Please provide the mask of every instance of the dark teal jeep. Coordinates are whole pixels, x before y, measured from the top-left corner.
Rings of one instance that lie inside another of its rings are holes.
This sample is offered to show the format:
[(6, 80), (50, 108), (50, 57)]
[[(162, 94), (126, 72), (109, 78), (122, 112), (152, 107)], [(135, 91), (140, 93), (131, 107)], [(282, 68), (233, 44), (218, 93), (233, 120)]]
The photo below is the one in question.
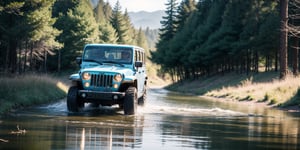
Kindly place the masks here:
[(78, 58), (77, 61), (80, 65), (81, 68), (79, 73), (71, 75), (70, 78), (72, 85), (68, 91), (67, 100), (67, 106), (69, 111), (74, 112), (78, 112), (84, 107), (85, 103), (90, 103), (96, 106), (102, 105), (103, 106), (111, 106), (117, 104), (123, 109), (125, 115), (131, 115), (136, 113), (137, 109), (137, 105), (144, 105), (146, 94), (147, 76), (145, 66), (145, 50), (137, 46), (125, 45), (103, 44), (87, 44), (84, 48), (83, 56)]

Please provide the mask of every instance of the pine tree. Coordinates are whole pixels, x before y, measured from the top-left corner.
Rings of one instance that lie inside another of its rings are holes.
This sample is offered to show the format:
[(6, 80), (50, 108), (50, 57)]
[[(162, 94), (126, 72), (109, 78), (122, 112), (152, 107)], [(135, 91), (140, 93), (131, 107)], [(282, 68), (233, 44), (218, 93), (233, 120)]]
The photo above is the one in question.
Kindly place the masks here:
[(205, 55), (204, 60), (206, 61), (205, 64), (211, 68), (215, 68), (212, 70), (213, 69), (209, 69), (214, 72), (220, 72), (224, 73), (227, 70), (229, 70), (229, 67), (232, 62), (234, 54), (231, 50), (234, 50), (235, 42), (239, 41), (239, 35), (242, 29), (242, 24), (241, 20), (243, 20), (244, 19), (245, 11), (244, 9), (247, 4), (238, 0), (232, 0), (226, 4), (226, 7), (224, 13), (222, 22), (220, 28), (216, 30), (213, 34), (209, 35), (208, 39), (206, 40), (200, 48), (203, 52)]
[(10, 72), (14, 73), (17, 69), (17, 52), (18, 44), (24, 36), (28, 35), (28, 32), (24, 32), (23, 30), (25, 26), (23, 26), (25, 23), (24, 13), (26, 13), (22, 10), (23, 6), (24, 8), (25, 2), (12, 2), (9, 0), (4, 0), (0, 2), (0, 20), (1, 18), (0, 25), (0, 43), (1, 41), (0, 47), (1, 49), (0, 54), (1, 60), (0, 58), (1, 63), (2, 61), (1, 66), (3, 70), (3, 67), (5, 72)]
[(124, 39), (126, 44), (136, 45), (137, 34), (135, 29), (132, 23), (131, 24), (131, 20), (128, 13), (127, 9), (126, 8), (124, 15), (123, 15), (125, 26), (126, 27), (125, 30), (125, 34)]
[[(205, 52), (205, 47), (207, 43), (208, 38), (217, 31), (220, 27), (222, 22), (222, 18), (224, 14), (225, 8), (227, 2), (222, 0), (216, 0), (214, 1), (205, 1), (201, 3), (198, 4), (198, 9), (196, 14), (194, 17), (196, 18), (191, 18), (189, 23), (187, 24), (185, 29), (192, 35), (192, 39), (186, 42), (188, 44), (186, 44), (183, 49), (188, 52), (186, 52), (185, 57), (183, 57), (183, 61), (189, 65), (195, 69), (193, 70), (200, 70), (203, 72), (207, 72), (208, 68), (208, 63), (205, 58), (209, 55)], [(187, 34), (185, 38), (186, 38), (190, 35)], [(198, 74), (200, 73), (195, 73)]]
[(290, 2), (289, 0), (289, 12), (288, 10), (289, 16), (289, 31), (292, 38), (290, 46), (292, 50), (291, 54), (292, 58), (292, 71), (294, 75), (294, 76), (298, 76), (299, 72), (299, 46), (300, 38), (299, 40), (300, 32), (300, 17), (299, 19), (300, 13), (300, 1), (295, 0), (291, 0)]
[(100, 34), (99, 37), (101, 42), (106, 43), (117, 43), (117, 35), (115, 30), (110, 23), (105, 21), (106, 22), (100, 22), (99, 25), (99, 30)]
[[(10, 70), (13, 72), (19, 71), (17, 72), (21, 73), (25, 70), (27, 65), (45, 70), (47, 69), (47, 58), (48, 54), (54, 54), (52, 49), (61, 47), (61, 44), (56, 41), (56, 37), (61, 33), (57, 29), (53, 27), (55, 21), (52, 17), (52, 7), (55, 0), (43, 0), (39, 1), (31, 0), (20, 2), (1, 1), (0, 5), (2, 6), (2, 10), (0, 14), (1, 21), (0, 26), (0, 31), (2, 36), (0, 38), (4, 49), (6, 50), (3, 56), (5, 71)], [(36, 63), (32, 64), (34, 59)], [(28, 56), (30, 52), (30, 58)]]
[(177, 5), (176, 0), (169, 0), (167, 4), (166, 3), (167, 8), (166, 12), (165, 10), (166, 16), (163, 16), (161, 23), (162, 27), (158, 30), (160, 31), (159, 37), (160, 35), (159, 40), (157, 44), (156, 45), (157, 51), (153, 52), (151, 52), (152, 61), (155, 63), (161, 64), (163, 72), (171, 72), (171, 76), (174, 77), (176, 72), (172, 71), (174, 65), (169, 56), (170, 52), (169, 45), (170, 41), (174, 36), (176, 32), (176, 27)]
[(122, 13), (121, 8), (119, 1), (117, 1), (113, 9), (112, 14), (110, 21), (112, 25), (116, 31), (118, 39), (117, 38), (117, 43), (121, 44), (125, 44), (126, 42), (126, 29), (127, 31), (125, 24), (124, 17)]
[(100, 42), (103, 43), (116, 43), (117, 39), (116, 31), (115, 30), (110, 23), (108, 19), (107, 17), (106, 19), (106, 12), (104, 12), (106, 5), (103, 0), (99, 0), (99, 2), (95, 9), (94, 9), (96, 21), (98, 22), (99, 26), (99, 34)]
[[(31, 53), (35, 53), (35, 59), (38, 59), (44, 61), (42, 69), (47, 72), (47, 59), (48, 54), (53, 55), (56, 53), (52, 50), (57, 49), (62, 47), (62, 44), (57, 41), (56, 42), (56, 37), (62, 32), (53, 27), (54, 23), (55, 23), (55, 19), (51, 18), (52, 16), (52, 8), (54, 1), (45, 0), (39, 3), (34, 4), (38, 6), (38, 8), (27, 15), (28, 23), (31, 26), (31, 30), (29, 34), (30, 38), (30, 41), (35, 47)], [(35, 3), (30, 3), (32, 5)], [(31, 59), (34, 59), (34, 58), (31, 57)], [(32, 65), (34, 64), (29, 64)]]
[(177, 20), (176, 23), (178, 25), (176, 25), (178, 29), (176, 30), (179, 30), (184, 26), (187, 19), (191, 14), (193, 12), (196, 10), (196, 4), (195, 0), (183, 0), (179, 6), (177, 11), (178, 13), (176, 19)]
[(66, 15), (69, 10), (74, 8), (79, 4), (80, 0), (56, 0), (53, 6), (53, 17), (59, 17), (59, 14)]
[(160, 30), (160, 37), (161, 41), (167, 41), (173, 38), (174, 35), (176, 31), (176, 26), (177, 8), (177, 4), (176, 0), (168, 0), (168, 3), (166, 4), (167, 8), (166, 12), (165, 10), (166, 16), (163, 16), (161, 23), (162, 27)]
[(61, 49), (61, 63), (61, 69), (68, 68), (73, 68), (77, 66), (75, 60), (76, 57), (81, 55), (82, 49), (85, 44), (90, 43), (99, 43), (99, 32), (98, 25), (96, 22), (92, 8), (90, 7), (90, 3), (84, 0), (80, 0), (79, 4), (77, 4), (75, 8), (70, 8), (66, 15), (61, 15), (58, 19), (57, 25), (61, 28), (60, 29), (64, 31), (59, 37), (60, 42), (64, 43), (64, 48)]
[(94, 10), (95, 14), (95, 17), (97, 22), (101, 22), (106, 21), (104, 9), (105, 4), (103, 0), (99, 0), (98, 4), (97, 5)]

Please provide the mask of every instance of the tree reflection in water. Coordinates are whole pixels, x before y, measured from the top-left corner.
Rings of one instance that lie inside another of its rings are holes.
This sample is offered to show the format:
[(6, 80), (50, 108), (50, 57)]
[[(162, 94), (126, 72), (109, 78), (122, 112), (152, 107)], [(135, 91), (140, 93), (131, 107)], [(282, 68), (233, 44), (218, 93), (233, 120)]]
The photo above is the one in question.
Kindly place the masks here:
[[(138, 122), (133, 119), (129, 119), (133, 121), (132, 124), (128, 124), (128, 120), (123, 124), (114, 124), (106, 122), (101, 122), (95, 123), (99, 125), (89, 126), (94, 123), (81, 124), (68, 123), (66, 127), (66, 149), (76, 149), (80, 148), (80, 150), (89, 149), (96, 149), (129, 148), (140, 148), (142, 143), (143, 127), (143, 123), (141, 118)], [(134, 123), (139, 123), (138, 126)]]

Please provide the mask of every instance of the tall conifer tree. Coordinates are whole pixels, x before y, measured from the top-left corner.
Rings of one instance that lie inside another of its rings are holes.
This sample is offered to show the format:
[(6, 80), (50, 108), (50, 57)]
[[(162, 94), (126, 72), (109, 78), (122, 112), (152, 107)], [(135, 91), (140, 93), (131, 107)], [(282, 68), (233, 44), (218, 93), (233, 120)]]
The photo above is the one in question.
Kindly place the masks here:
[(103, 0), (99, 0), (99, 2), (94, 10), (95, 14), (95, 17), (97, 22), (99, 26), (99, 34), (100, 42), (103, 43), (116, 43), (117, 39), (116, 31), (115, 30), (112, 26), (108, 18), (106, 18), (106, 13), (108, 13), (103, 10), (107, 9), (104, 7), (107, 7), (105, 2)]
[(120, 1), (117, 1), (113, 9), (112, 14), (110, 21), (112, 25), (116, 31), (118, 39), (117, 38), (117, 43), (121, 44), (125, 44), (126, 42), (126, 29), (127, 31), (125, 24), (124, 17), (122, 13), (121, 6), (119, 2)]
[(59, 40), (63, 43), (64, 43), (64, 47), (61, 51), (61, 65), (62, 69), (67, 68), (71, 68), (77, 66), (75, 63), (75, 58), (81, 54), (83, 46), (88, 43), (95, 43), (99, 42), (99, 32), (98, 25), (95, 20), (94, 13), (90, 6), (90, 3), (84, 0), (80, 0), (79, 4), (78, 4), (73, 8), (69, 9), (69, 10), (66, 15), (63, 15), (58, 18), (59, 25), (64, 32), (59, 36)]

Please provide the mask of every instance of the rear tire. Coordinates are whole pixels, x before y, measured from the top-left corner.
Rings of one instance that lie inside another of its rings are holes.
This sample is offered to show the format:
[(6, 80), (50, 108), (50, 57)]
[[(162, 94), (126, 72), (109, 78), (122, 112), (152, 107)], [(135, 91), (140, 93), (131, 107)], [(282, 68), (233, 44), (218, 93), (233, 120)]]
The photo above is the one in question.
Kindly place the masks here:
[(143, 93), (143, 94), (138, 100), (138, 105), (140, 106), (144, 106), (146, 101), (147, 93), (146, 86)]
[(137, 109), (137, 89), (134, 87), (129, 87), (126, 91), (124, 101), (124, 114), (127, 115), (134, 115), (136, 113)]
[(84, 106), (84, 104), (80, 99), (78, 96), (78, 87), (76, 86), (72, 86), (74, 87), (70, 87), (68, 91), (67, 100), (67, 107), (69, 111), (73, 112), (77, 112), (81, 111)]

